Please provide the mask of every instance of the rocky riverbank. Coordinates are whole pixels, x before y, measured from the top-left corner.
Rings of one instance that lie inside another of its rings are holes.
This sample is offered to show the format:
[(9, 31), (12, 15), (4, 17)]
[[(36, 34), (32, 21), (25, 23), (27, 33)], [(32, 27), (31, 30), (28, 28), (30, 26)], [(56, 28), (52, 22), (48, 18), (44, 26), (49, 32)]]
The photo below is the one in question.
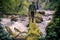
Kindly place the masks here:
[[(27, 18), (18, 18), (18, 20), (16, 22), (12, 21), (12, 23), (10, 18), (0, 18), (1, 20), (1, 25), (2, 23), (4, 27), (7, 26), (11, 27), (11, 29), (14, 33), (15, 30), (12, 28), (16, 27), (20, 30), (22, 31), (22, 30), (27, 32), (28, 31), (28, 27), (25, 26), (29, 24), (29, 17), (25, 17)], [(45, 29), (49, 22), (51, 21), (54, 11), (47, 11), (43, 10), (45, 11), (45, 15), (40, 14), (42, 15), (41, 16), (43, 19), (44, 20), (40, 23), (36, 23), (39, 27), (39, 28), (43, 34), (43, 36), (44, 38), (46, 34)]]

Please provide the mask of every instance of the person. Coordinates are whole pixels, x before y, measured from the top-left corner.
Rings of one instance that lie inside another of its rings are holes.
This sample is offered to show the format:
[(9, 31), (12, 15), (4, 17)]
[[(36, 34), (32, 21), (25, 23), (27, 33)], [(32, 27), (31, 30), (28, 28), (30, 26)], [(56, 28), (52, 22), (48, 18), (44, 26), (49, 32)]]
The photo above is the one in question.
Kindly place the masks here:
[(33, 3), (29, 5), (29, 12), (31, 13), (32, 23), (34, 20), (34, 15), (36, 11), (36, 9), (35, 2), (31, 2)]

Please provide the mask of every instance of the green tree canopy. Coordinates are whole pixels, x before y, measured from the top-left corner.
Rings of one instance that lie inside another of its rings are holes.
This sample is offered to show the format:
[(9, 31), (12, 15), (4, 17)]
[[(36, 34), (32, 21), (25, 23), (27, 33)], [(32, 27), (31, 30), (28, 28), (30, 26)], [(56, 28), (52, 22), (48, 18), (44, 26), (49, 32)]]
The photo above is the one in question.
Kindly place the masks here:
[(28, 4), (29, 4), (27, 0), (3, 0), (2, 4), (3, 8), (3, 12), (6, 14), (20, 14), (27, 13)]
[(46, 36), (46, 40), (60, 40), (60, 3), (57, 10), (53, 15), (53, 18), (51, 22), (51, 24), (50, 22), (46, 29), (47, 35)]

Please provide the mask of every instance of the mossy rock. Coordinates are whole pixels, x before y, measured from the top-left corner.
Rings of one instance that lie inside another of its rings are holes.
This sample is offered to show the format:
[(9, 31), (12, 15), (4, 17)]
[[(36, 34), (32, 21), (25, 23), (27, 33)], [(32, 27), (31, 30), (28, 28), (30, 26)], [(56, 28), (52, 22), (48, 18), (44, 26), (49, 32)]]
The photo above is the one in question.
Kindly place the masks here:
[(44, 20), (42, 18), (36, 18), (36, 23), (40, 23)]
[(43, 19), (41, 15), (41, 14), (38, 13), (35, 15), (36, 23), (40, 23), (44, 20)]
[(17, 21), (18, 20), (17, 17), (18, 16), (12, 15), (11, 17), (11, 21)]
[(40, 14), (45, 15), (45, 12), (43, 11), (39, 11)]

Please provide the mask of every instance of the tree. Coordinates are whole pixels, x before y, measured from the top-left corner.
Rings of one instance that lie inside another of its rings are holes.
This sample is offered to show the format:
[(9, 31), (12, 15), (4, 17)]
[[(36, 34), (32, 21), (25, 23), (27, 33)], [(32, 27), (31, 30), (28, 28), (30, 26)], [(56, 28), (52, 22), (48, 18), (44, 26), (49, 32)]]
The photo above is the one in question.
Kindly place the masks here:
[(17, 13), (18, 11), (18, 9), (21, 3), (21, 1), (17, 0), (5, 0), (2, 2), (3, 6), (2, 4), (4, 12), (7, 13), (12, 14), (13, 13)]
[(58, 4), (59, 0), (49, 0), (49, 2), (46, 2), (46, 4), (44, 8), (44, 9), (49, 10), (55, 10), (58, 6)]
[(50, 22), (46, 29), (47, 35), (46, 36), (46, 40), (60, 40), (60, 3), (59, 5), (56, 12), (53, 14), (53, 18), (51, 22), (51, 24)]
[[(28, 4), (29, 4), (27, 0), (3, 0), (2, 4), (3, 8), (3, 12), (6, 14), (23, 14), (24, 12), (24, 15), (27, 11), (28, 6), (27, 8)], [(25, 11), (26, 11), (26, 12), (25, 13)]]

